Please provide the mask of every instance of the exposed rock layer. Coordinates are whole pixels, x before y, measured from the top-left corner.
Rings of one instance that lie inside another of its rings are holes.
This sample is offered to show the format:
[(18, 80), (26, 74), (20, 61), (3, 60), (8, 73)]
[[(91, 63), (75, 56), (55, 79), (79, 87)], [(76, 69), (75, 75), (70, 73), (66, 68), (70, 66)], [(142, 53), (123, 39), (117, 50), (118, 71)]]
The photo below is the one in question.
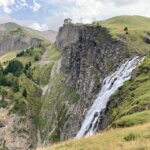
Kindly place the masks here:
[(24, 50), (29, 47), (35, 45), (39, 45), (41, 42), (42, 41), (37, 38), (34, 38), (25, 34), (20, 30), (16, 30), (18, 31), (14, 31), (7, 33), (4, 32), (2, 36), (1, 34), (0, 41), (0, 55), (1, 55), (8, 52), (18, 50)]
[(127, 58), (128, 58), (133, 54), (129, 54), (126, 44), (123, 40), (112, 39), (112, 38), (106, 29), (99, 26), (82, 26), (72, 25), (66, 25), (61, 28), (57, 37), (56, 43), (61, 52), (62, 57), (61, 66), (61, 71), (68, 76), (67, 77), (66, 82), (67, 86), (76, 88), (76, 89), (80, 96), (80, 100), (74, 104), (68, 106), (68, 112), (69, 116), (67, 120), (63, 126), (61, 130), (61, 140), (66, 140), (66, 139), (74, 137), (79, 129), (84, 118), (85, 114), (93, 102), (101, 87), (101, 83), (104, 77), (105, 77), (112, 72), (116, 70), (119, 65)]
[[(29, 110), (25, 116), (22, 116), (16, 113), (12, 113), (11, 110), (13, 106), (13, 105), (11, 102), (11, 100), (5, 99), (3, 101), (7, 101), (7, 107), (5, 108), (0, 108), (0, 149), (9, 150), (28, 150), (35, 149), (36, 147), (37, 138), (36, 133), (36, 129), (35, 124), (32, 118), (31, 112)], [(0, 100), (0, 103), (2, 103), (1, 101), (3, 100)]]

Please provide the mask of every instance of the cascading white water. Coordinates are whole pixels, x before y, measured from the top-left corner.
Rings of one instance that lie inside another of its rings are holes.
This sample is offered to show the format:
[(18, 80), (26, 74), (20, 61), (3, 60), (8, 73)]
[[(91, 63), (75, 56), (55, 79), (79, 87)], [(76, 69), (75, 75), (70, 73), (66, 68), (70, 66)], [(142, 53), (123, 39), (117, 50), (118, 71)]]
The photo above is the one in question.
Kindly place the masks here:
[(96, 132), (100, 115), (101, 115), (102, 110), (104, 110), (105, 109), (111, 95), (115, 93), (119, 87), (121, 87), (125, 81), (129, 80), (131, 77), (132, 71), (136, 68), (137, 64), (142, 60), (137, 56), (131, 60), (127, 61), (123, 64), (120, 67), (116, 72), (109, 76), (104, 79), (103, 81), (101, 90), (92, 106), (88, 112), (87, 113), (85, 119), (82, 124), (81, 128), (77, 134), (76, 137), (77, 139), (82, 137), (84, 136), (88, 136), (92, 135)]

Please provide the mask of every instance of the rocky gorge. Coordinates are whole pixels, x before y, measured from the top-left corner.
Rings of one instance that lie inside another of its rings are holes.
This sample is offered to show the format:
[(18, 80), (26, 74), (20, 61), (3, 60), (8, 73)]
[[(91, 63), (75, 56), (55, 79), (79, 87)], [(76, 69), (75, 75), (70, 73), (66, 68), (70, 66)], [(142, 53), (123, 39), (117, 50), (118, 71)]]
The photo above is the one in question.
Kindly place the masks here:
[[(107, 29), (100, 26), (77, 25), (69, 24), (64, 26), (60, 28), (59, 33), (56, 40), (56, 44), (58, 48), (61, 53), (60, 73), (63, 74), (64, 78), (61, 82), (66, 85), (68, 89), (72, 89), (79, 95), (75, 97), (75, 101), (72, 102), (71, 98), (67, 96), (64, 103), (63, 98), (64, 94), (60, 93), (59, 97), (60, 99), (59, 103), (60, 109), (53, 109), (58, 114), (63, 113), (59, 110), (65, 108), (66, 112), (65, 113), (64, 120), (60, 123), (59, 130), (56, 134), (60, 140), (66, 140), (75, 137), (77, 133), (81, 126), (83, 120), (87, 111), (93, 102), (101, 88), (101, 84), (104, 78), (108, 75), (115, 71), (126, 59), (132, 57), (133, 53), (129, 52), (125, 41), (120, 39), (113, 39), (109, 33)], [(68, 90), (68, 95), (71, 94)], [(46, 101), (51, 100), (47, 98)], [(54, 97), (54, 104), (56, 101)], [(49, 122), (50, 124), (53, 122)], [(54, 105), (51, 106), (54, 107)], [(53, 134), (50, 135), (53, 136)]]
[[(143, 46), (143, 52), (139, 51), (136, 47), (134, 36), (135, 32), (126, 35), (124, 32), (120, 36), (120, 29), (118, 35), (113, 35), (115, 27), (111, 30), (102, 21), (101, 23), (85, 24), (64, 24), (59, 30), (55, 43), (48, 43), (36, 36), (36, 38), (30, 35), (24, 35), (20, 29), (13, 31), (13, 34), (9, 34), (0, 41), (1, 53), (14, 50), (25, 51), (14, 58), (12, 58), (23, 62), (24, 68), (20, 76), (15, 76), (14, 79), (19, 81), (18, 92), (8, 86), (0, 86), (1, 96), (2, 94), (0, 109), (0, 134), (2, 135), (0, 138), (0, 150), (8, 149), (9, 150), (30, 150), (47, 145), (75, 138), (82, 125), (87, 113), (96, 99), (104, 84), (104, 79), (114, 77), (114, 81), (110, 84), (111, 88), (117, 79), (112, 75), (124, 64), (125, 64), (137, 56), (141, 58), (146, 54), (146, 59), (131, 74), (130, 78), (126, 77), (124, 70), (119, 72), (124, 74), (123, 80), (126, 78), (130, 81), (122, 82), (122, 83), (109, 99), (106, 109), (102, 110), (100, 115), (98, 127), (96, 132), (102, 131), (109, 128), (124, 127), (137, 123), (132, 121), (138, 118), (131, 118), (138, 113), (148, 110), (150, 107), (148, 99), (149, 94), (143, 96), (143, 94), (149, 91), (149, 64), (150, 60), (147, 54), (149, 46), (143, 39), (143, 36), (139, 36), (141, 44), (137, 47)], [(12, 81), (12, 74), (5, 75), (11, 79)], [(130, 66), (127, 70), (131, 73)], [(114, 21), (118, 21), (116, 17)], [(141, 30), (137, 30), (142, 34)], [(5, 63), (3, 67), (7, 67)], [(7, 94), (3, 92), (7, 90)], [(121, 29), (123, 26), (121, 23)], [(5, 98), (3, 100), (3, 94)]]

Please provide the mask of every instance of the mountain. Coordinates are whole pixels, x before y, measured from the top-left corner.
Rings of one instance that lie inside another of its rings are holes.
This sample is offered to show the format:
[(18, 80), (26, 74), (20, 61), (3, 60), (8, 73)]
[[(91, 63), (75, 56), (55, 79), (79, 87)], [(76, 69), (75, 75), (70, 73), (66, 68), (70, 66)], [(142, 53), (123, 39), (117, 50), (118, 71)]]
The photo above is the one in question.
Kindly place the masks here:
[[(8, 53), (0, 57), (1, 66), (0, 71), (0, 94), (1, 92), (0, 115), (0, 148), (12, 150), (18, 149), (23, 150), (30, 150), (34, 149), (62, 141), (69, 141), (44, 149), (81, 149), (85, 150), (108, 149), (114, 148), (115, 149), (125, 148), (130, 149), (144, 149), (149, 148), (149, 115), (150, 103), (149, 98), (150, 92), (149, 88), (150, 82), (150, 56), (149, 58), (150, 46), (149, 39), (150, 33), (149, 29), (150, 19), (145, 17), (137, 16), (119, 16), (103, 21), (95, 22), (92, 24), (65, 24), (59, 30), (55, 43), (49, 42), (44, 38), (39, 36), (38, 32), (28, 28), (22, 27), (10, 38), (25, 36), (35, 37), (39, 40), (45, 41), (26, 48), (22, 48), (15, 53)], [(8, 36), (10, 36), (12, 31), (18, 30), (18, 25), (10, 23), (0, 27), (5, 33), (9, 26)], [(100, 133), (88, 138), (82, 138), (82, 136), (95, 134), (100, 131)], [(75, 137), (80, 139), (76, 140), (70, 140)], [(49, 31), (44, 33), (46, 36)]]
[[(20, 50), (25, 49), (33, 45), (37, 45), (41, 43), (42, 42), (46, 41), (47, 42), (51, 42), (51, 40), (55, 41), (56, 34), (57, 34), (56, 32), (48, 31), (48, 33), (46, 32), (42, 32), (35, 30), (32, 29), (27, 27), (21, 26), (17, 24), (9, 22), (10, 23), (2, 24), (0, 26), (0, 53), (1, 55), (7, 52), (12, 51), (16, 51)], [(48, 34), (50, 34), (49, 38), (48, 35)], [(50, 38), (51, 37), (53, 38)]]
[(44, 37), (48, 39), (53, 42), (55, 42), (56, 38), (56, 37), (58, 33), (57, 31), (47, 30), (48, 31), (44, 31), (42, 32)]
[[(60, 118), (63, 113), (62, 120), (58, 118), (59, 122), (55, 122), (52, 118), (45, 118), (45, 132), (42, 132), (43, 138), (49, 143), (46, 139), (50, 139), (50, 142), (56, 142), (62, 140), (67, 140), (76, 136), (81, 127), (87, 112), (96, 98), (99, 92), (102, 87), (104, 78), (111, 74), (122, 64), (128, 59), (132, 58), (135, 56), (146, 57), (139, 67), (133, 71), (131, 79), (128, 81), (113, 94), (110, 98), (105, 109), (102, 110), (99, 119), (97, 126), (97, 131), (104, 130), (108, 128), (128, 127), (149, 122), (147, 115), (149, 112), (149, 100), (147, 99), (149, 94), (148, 86), (150, 81), (147, 77), (149, 76), (149, 54), (150, 46), (147, 41), (149, 38), (149, 28), (147, 28), (150, 22), (149, 18), (138, 16), (120, 16), (105, 21), (101, 21), (90, 25), (76, 25), (72, 24), (64, 25), (59, 31), (56, 42), (62, 57), (60, 70), (62, 72), (60, 77), (55, 76), (56, 79), (51, 81), (51, 90), (47, 93), (46, 102), (42, 110), (43, 116), (50, 116), (47, 114), (53, 114), (53, 110), (55, 112), (53, 117), (59, 116)], [(66, 145), (58, 145), (59, 149), (63, 149), (63, 146), (67, 149)], [(73, 143), (74, 144), (80, 142), (83, 144), (82, 139)], [(123, 29), (128, 26), (128, 33)], [(116, 81), (118, 77), (112, 82), (112, 86)], [(63, 93), (63, 96), (62, 96), (55, 92)], [(46, 133), (49, 129), (50, 136)], [(143, 21), (143, 26), (141, 25), (140, 21)], [(49, 101), (51, 101), (51, 105), (48, 106)], [(90, 143), (90, 138), (86, 140)], [(69, 148), (75, 148), (77, 147), (71, 146)], [(58, 81), (62, 79), (60, 84)], [(65, 93), (70, 90), (67, 95)], [(65, 98), (65, 102), (61, 101)], [(45, 114), (44, 110), (47, 110)], [(93, 142), (96, 142), (96, 138)], [(50, 127), (48, 124), (49, 121)], [(86, 149), (86, 147), (82, 149)]]

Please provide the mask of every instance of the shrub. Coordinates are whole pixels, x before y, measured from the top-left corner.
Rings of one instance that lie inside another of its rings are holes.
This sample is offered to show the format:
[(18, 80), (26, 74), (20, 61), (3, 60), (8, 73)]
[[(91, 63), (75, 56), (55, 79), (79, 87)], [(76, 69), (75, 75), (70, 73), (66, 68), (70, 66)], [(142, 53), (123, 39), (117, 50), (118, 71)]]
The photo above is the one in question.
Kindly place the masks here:
[(7, 91), (1, 88), (0, 87), (0, 91), (2, 98), (2, 100), (3, 102), (8, 93), (7, 92)]
[(6, 76), (5, 77), (3, 81), (3, 84), (1, 85), (13, 87), (13, 89), (15, 92), (19, 91), (19, 87), (18, 78), (12, 75), (14, 74), (10, 73)]
[(30, 62), (26, 64), (24, 69), (27, 70), (31, 67), (32, 63), (31, 65), (31, 62)]
[(128, 135), (124, 137), (124, 140), (127, 141), (132, 141), (137, 139), (138, 137), (138, 135), (133, 133), (129, 133)]
[(26, 52), (22, 51), (18, 53), (17, 53), (16, 57), (20, 57), (25, 55), (23, 54)]
[(16, 76), (19, 76), (23, 70), (23, 68), (24, 68), (22, 63), (20, 61), (16, 60), (12, 60), (12, 62), (11, 60), (5, 70), (5, 74), (11, 73)]
[(27, 97), (27, 93), (26, 89), (24, 89), (22, 94), (26, 99)]
[(36, 54), (34, 58), (35, 61), (39, 61), (40, 59), (40, 55), (38, 54)]
[(1, 85), (4, 79), (4, 73), (3, 69), (0, 69), (0, 85)]

